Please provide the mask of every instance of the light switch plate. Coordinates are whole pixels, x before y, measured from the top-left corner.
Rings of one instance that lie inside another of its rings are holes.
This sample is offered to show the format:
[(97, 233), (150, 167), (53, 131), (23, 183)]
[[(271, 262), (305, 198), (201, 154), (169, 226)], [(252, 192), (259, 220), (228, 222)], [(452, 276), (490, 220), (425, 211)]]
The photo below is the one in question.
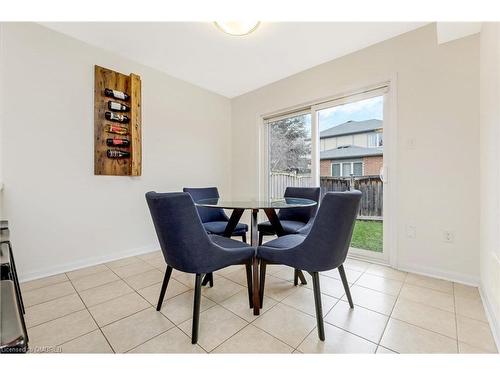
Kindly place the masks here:
[(407, 225), (406, 228), (406, 233), (407, 237), (412, 239), (416, 238), (416, 227), (413, 225)]

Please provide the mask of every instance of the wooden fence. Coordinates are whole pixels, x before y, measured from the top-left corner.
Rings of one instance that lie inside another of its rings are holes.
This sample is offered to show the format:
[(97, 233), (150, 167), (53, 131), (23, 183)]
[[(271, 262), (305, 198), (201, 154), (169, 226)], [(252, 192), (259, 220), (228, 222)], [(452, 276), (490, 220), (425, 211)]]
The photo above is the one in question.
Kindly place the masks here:
[[(383, 184), (379, 176), (375, 175), (376, 176), (363, 176), (354, 178), (354, 188), (361, 191), (362, 195), (359, 215), (360, 217), (375, 218), (382, 218), (383, 214)], [(321, 192), (322, 196), (329, 191), (344, 191), (349, 189), (350, 182), (350, 178), (326, 177), (320, 177)]]
[[(379, 176), (363, 176), (354, 178), (354, 188), (362, 192), (362, 200), (361, 198), (359, 217), (364, 218), (381, 219), (383, 215), (383, 184)], [(288, 173), (272, 173), (270, 181), (270, 198), (275, 199), (282, 198), (285, 190), (287, 186), (302, 187), (307, 187), (312, 186), (313, 182), (312, 177), (308, 176), (304, 176)], [(321, 197), (328, 191), (344, 191), (349, 189), (350, 182), (350, 178), (340, 177), (325, 177), (320, 177)]]

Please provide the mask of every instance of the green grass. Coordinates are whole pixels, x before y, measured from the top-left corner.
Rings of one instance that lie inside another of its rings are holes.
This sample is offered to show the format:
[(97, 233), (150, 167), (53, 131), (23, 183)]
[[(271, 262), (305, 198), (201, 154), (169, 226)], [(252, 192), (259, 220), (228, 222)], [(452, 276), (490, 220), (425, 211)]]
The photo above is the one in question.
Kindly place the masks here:
[(383, 248), (383, 222), (379, 221), (357, 220), (355, 226), (353, 233), (351, 244), (352, 247), (378, 252), (382, 252)]

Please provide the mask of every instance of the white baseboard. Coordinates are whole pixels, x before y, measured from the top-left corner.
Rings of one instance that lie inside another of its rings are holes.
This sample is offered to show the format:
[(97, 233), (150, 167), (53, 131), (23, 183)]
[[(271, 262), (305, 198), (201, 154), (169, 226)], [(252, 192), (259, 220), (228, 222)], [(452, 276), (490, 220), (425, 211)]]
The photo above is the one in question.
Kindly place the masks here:
[(480, 294), (488, 321), (495, 341), (497, 347), (500, 351), (500, 317), (496, 316), (494, 309), (490, 301), (491, 301), (487, 292), (481, 282), (479, 289)]
[(467, 275), (450, 271), (443, 270), (430, 267), (424, 267), (412, 265), (404, 264), (399, 264), (396, 268), (399, 270), (436, 278), (442, 279), (450, 281), (464, 284), (477, 287), (480, 285), (478, 276)]
[(159, 250), (159, 244), (151, 244), (142, 247), (130, 249), (101, 256), (84, 259), (74, 262), (63, 264), (48, 268), (25, 273), (18, 276), (21, 282), (29, 281), (62, 273), (71, 271), (100, 264), (131, 256), (139, 255)]

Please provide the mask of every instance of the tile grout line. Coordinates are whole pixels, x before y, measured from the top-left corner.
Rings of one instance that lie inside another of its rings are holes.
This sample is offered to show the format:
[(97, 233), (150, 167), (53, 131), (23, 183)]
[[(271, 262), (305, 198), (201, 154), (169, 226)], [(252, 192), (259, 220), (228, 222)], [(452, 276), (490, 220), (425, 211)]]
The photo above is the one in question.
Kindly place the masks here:
[[(228, 311), (232, 314), (236, 316), (240, 319), (244, 321), (246, 323), (242, 328), (238, 330), (229, 337), (223, 341), (215, 347), (212, 350), (208, 351), (204, 348), (202, 348), (208, 352), (206, 353), (213, 353), (216, 348), (217, 348), (230, 339), (236, 335), (241, 331), (251, 324), (249, 322), (235, 314), (231, 311), (225, 308), (224, 306), (218, 304), (214, 306), (204, 311), (204, 312), (209, 310), (213, 308), (218, 306)], [(202, 347), (201, 343), (200, 346)]]
[[(30, 329), (37, 327), (43, 324), (48, 323), (53, 321), (84, 310), (88, 310), (89, 314), (91, 314), (89, 310), (87, 305), (85, 304), (76, 288), (74, 286), (71, 279), (64, 273), (63, 273), (66, 277), (68, 279), (62, 282), (45, 286), (37, 288), (31, 290), (35, 290), (50, 286), (68, 282), (70, 283), (73, 289), (73, 292), (69, 294), (60, 296), (56, 298), (52, 299), (33, 305), (26, 307), (27, 309), (47, 303), (56, 301), (56, 300), (64, 298), (70, 296), (74, 294), (78, 296), (84, 307), (83, 308), (46, 321), (27, 328)], [(90, 307), (96, 306), (114, 299), (122, 297), (123, 296), (118, 296), (120, 297), (115, 297), (107, 301), (91, 306)], [(94, 287), (95, 288), (100, 287), (101, 285)], [(88, 290), (94, 288), (89, 288)], [(103, 285), (110, 284), (108, 283)], [(119, 280), (115, 280), (115, 282)], [(91, 275), (86, 275), (89, 276)], [(80, 337), (82, 336), (77, 336)]]
[(457, 353), (460, 353), (459, 342), (458, 328), (457, 313), (456, 303), (455, 288), (455, 284), (453, 281), (452, 288), (453, 295), (454, 319), (455, 325), (456, 339), (456, 343)]
[[(67, 280), (52, 284), (31, 289), (30, 291), (52, 286), (67, 282), (69, 282), (74, 290), (72, 293), (55, 298), (30, 306), (31, 307), (37, 306), (41, 304), (57, 300), (68, 296), (76, 293), (84, 305), (83, 309), (61, 316), (43, 323), (38, 324), (30, 328), (31, 329), (40, 325), (72, 314), (78, 312), (85, 310), (89, 313), (96, 324), (97, 325), (97, 329), (71, 339), (59, 345), (62, 345), (70, 341), (72, 341), (78, 338), (99, 330), (103, 335), (114, 353), (114, 349), (109, 342), (106, 337), (103, 333), (100, 326), (98, 325), (86, 304), (82, 299), (78, 290), (74, 287), (73, 280), (68, 277), (66, 273), (62, 273), (66, 276)], [(410, 285), (432, 290), (437, 292), (449, 294), (444, 291), (433, 288), (428, 288), (427, 286), (415, 285), (407, 282), (406, 280), (408, 273), (407, 273), (399, 291), (396, 297), (395, 303), (391, 310), (388, 320), (385, 326), (381, 336), (377, 343), (374, 342), (354, 333), (330, 323), (326, 322), (326, 323), (336, 327), (347, 332), (377, 345), (377, 350), (379, 346), (393, 351), (393, 349), (387, 348), (380, 344), (383, 337), (386, 332), (388, 323), (390, 319), (398, 320), (410, 325), (423, 329), (430, 332), (444, 336), (450, 338), (449, 336), (412, 324), (396, 318), (392, 317), (396, 304), (401, 298), (401, 292), (404, 285)], [(232, 314), (245, 321), (246, 324), (239, 330), (215, 347), (211, 352), (215, 350), (221, 345), (233, 337), (237, 334), (242, 330), (251, 325), (256, 328), (263, 331), (281, 342), (289, 347), (292, 347), (294, 350), (299, 351), (298, 348), (310, 334), (314, 329), (314, 327), (299, 344), (296, 348), (294, 348), (271, 334), (254, 325), (255, 320), (249, 322), (245, 319), (234, 313), (230, 310), (226, 308), (222, 305), (223, 302), (232, 297), (238, 293), (236, 293), (221, 301), (220, 303), (213, 301), (215, 305), (212, 307), (219, 306), (228, 311)], [(129, 293), (124, 295), (132, 295), (132, 293), (136, 293), (150, 305), (154, 307), (154, 306), (151, 302), (147, 300), (139, 293), (139, 289), (132, 287), (125, 279), (118, 275), (113, 270), (103, 263), (103, 265), (107, 268), (128, 286), (133, 290)], [(455, 292), (454, 283), (452, 283), (452, 293), (454, 304), (454, 308), (455, 326), (457, 333), (456, 341), (457, 343), (457, 352), (459, 352), (458, 326), (457, 319), (459, 315), (456, 308), (456, 296)], [(368, 268), (363, 271), (351, 285), (351, 287), (354, 285), (374, 291), (379, 293), (386, 294), (386, 293), (373, 289), (362, 286), (354, 283), (365, 274), (371, 275), (370, 273), (367, 273)], [(161, 272), (165, 272), (161, 268), (150, 264), (146, 261), (140, 259), (141, 261), (149, 265), (154, 268), (152, 269), (140, 272), (134, 275), (130, 275), (130, 277), (143, 274), (144, 273), (149, 272), (155, 269)], [(295, 307), (287, 305), (281, 301), (277, 301), (276, 305), (262, 314), (261, 316), (265, 314), (266, 312), (271, 310), (280, 304), (291, 308), (302, 313), (312, 316), (311, 314), (295, 308)], [(175, 327), (179, 328), (178, 324), (172, 322), (175, 326), (166, 330), (136, 346), (139, 346), (145, 343), (166, 332)], [(324, 316), (328, 315), (334, 307), (335, 307), (345, 294), (345, 292), (340, 298), (331, 296), (332, 297), (337, 300)], [(243, 287), (245, 286), (222, 275), (218, 276), (238, 285)], [(188, 285), (184, 284), (183, 282), (173, 278), (181, 284), (189, 288), (188, 291), (178, 294), (179, 295), (190, 291), (193, 289)], [(93, 306), (97, 306), (104, 303), (114, 300), (124, 296), (119, 296), (103, 302)], [(467, 317), (467, 318), (478, 322), (485, 323), (484, 321), (478, 319)], [(424, 305), (432, 307), (444, 311), (449, 312), (448, 310), (444, 310), (437, 307), (422, 303)], [(106, 285), (110, 283), (118, 281), (119, 280), (114, 280), (114, 281), (96, 286), (95, 288)], [(381, 278), (391, 280), (394, 280), (392, 279), (377, 275), (372, 275)], [(156, 284), (155, 282), (150, 285), (145, 286), (140, 289), (144, 289)], [(147, 308), (144, 309), (129, 315), (127, 317), (131, 316), (147, 309)], [(275, 277), (284, 281), (288, 282), (289, 281), (278, 276)], [(322, 275), (328, 278), (338, 280), (333, 277), (326, 275)], [(90, 274), (81, 277), (81, 278), (94, 275)], [(360, 306), (368, 310), (375, 311), (362, 306)], [(105, 325), (104, 327), (117, 321), (115, 321)], [(93, 288), (89, 288), (82, 291), (87, 291)], [(206, 352), (204, 348), (198, 345), (200, 347)], [(204, 297), (210, 300), (211, 299), (205, 296)], [(178, 323), (181, 324), (185, 322), (185, 321)], [(420, 302), (413, 301), (413, 302), (420, 303)], [(187, 334), (181, 330), (185, 335)], [(125, 265), (121, 267), (129, 266)], [(357, 270), (353, 271), (361, 272)], [(398, 279), (393, 281), (399, 281)], [(329, 296), (331, 295), (326, 294), (325, 295)], [(130, 349), (129, 351), (134, 349), (134, 348)], [(169, 321), (168, 317), (165, 316)], [(99, 272), (94, 273), (98, 274)], [(237, 292), (240, 293), (241, 291)]]
[[(245, 322), (246, 324), (239, 330), (226, 339), (224, 340), (210, 351), (208, 351), (199, 344), (198, 345), (204, 350), (208, 353), (211, 353), (224, 343), (244, 329), (250, 325), (254, 322), (249, 322), (245, 319), (222, 305), (223, 302), (231, 298), (242, 291), (243, 289), (228, 297), (219, 303), (213, 300), (206, 296), (203, 296), (215, 303), (215, 305), (203, 311), (204, 312), (203, 313), (217, 306), (222, 308)], [(242, 285), (231, 280), (219, 274), (217, 275), (231, 282), (236, 284), (242, 286)], [(179, 325), (184, 323), (193, 318), (189, 318), (179, 323)], [(260, 316), (264, 315), (268, 311), (272, 309), (264, 311)], [(181, 331), (185, 333), (181, 328), (176, 325)], [(243, 272), (243, 269), (239, 271)], [(258, 319), (257, 317), (254, 321)], [(235, 272), (237, 271), (239, 270), (235, 270)], [(200, 316), (201, 314), (202, 312), (200, 312)], [(275, 306), (279, 303), (278, 302)]]
[[(56, 283), (41, 286), (32, 288), (28, 290), (23, 290), (23, 284), (25, 283), (21, 283), (21, 293), (27, 293), (44, 288), (53, 286), (61, 284), (69, 281), (69, 280), (66, 276), (66, 280), (55, 282)], [(27, 283), (43, 279), (43, 278), (39, 279), (33, 280), (27, 282)], [(60, 274), (56, 274), (55, 276), (62, 275)]]
[(75, 289), (72, 284), (73, 291), (67, 294), (66, 294), (53, 298), (47, 300), (36, 304), (30, 305), (25, 305), (25, 309), (29, 309), (33, 307), (38, 306), (45, 303), (52, 302), (58, 299), (62, 298), (67, 297), (75, 293), (77, 293), (76, 289)]
[[(190, 339), (190, 337), (186, 335), (187, 334), (174, 324), (175, 325), (164, 331), (155, 335), (144, 342), (141, 343), (135, 346), (123, 353), (124, 354), (129, 354), (127, 353), (133, 354), (131, 351), (141, 346), (158, 337), (174, 329), (178, 329), (180, 331), (186, 336)], [(198, 344), (193, 344), (196, 345), (198, 347), (199, 347), (206, 353), (204, 354), (208, 354), (208, 352), (202, 347)]]
[[(146, 341), (129, 350), (129, 351), (153, 339), (175, 327), (181, 331), (185, 335), (190, 338), (190, 337), (178, 326), (193, 318), (192, 317), (182, 321), (177, 324), (173, 322), (166, 316), (160, 310), (159, 312), (166, 318), (174, 324), (174, 326), (166, 331), (154, 336)], [(217, 306), (219, 306), (223, 308), (247, 323), (242, 329), (246, 328), (250, 323), (236, 314), (226, 308), (217, 302), (204, 295), (202, 297), (206, 298), (214, 303), (214, 306), (212, 306), (203, 311), (204, 312), (209, 310)], [(174, 278), (176, 281), (189, 288), (188, 290), (175, 296), (176, 297), (183, 294), (191, 292), (194, 289), (189, 286)], [(242, 330), (240, 330), (234, 334), (220, 344), (215, 348), (212, 351), (214, 350), (223, 343), (236, 334)], [(209, 352), (199, 344), (195, 344), (208, 354)], [(236, 294), (242, 292), (238, 290), (238, 292), (230, 296), (223, 301), (222, 302), (232, 297)], [(226, 279), (238, 285), (241, 285), (231, 280)], [(227, 279), (219, 274), (218, 276)], [(125, 280), (122, 281), (126, 282)]]
[(408, 322), (398, 318), (395, 318), (391, 316), (390, 319), (396, 320), (400, 322), (402, 322), (408, 325), (433, 333), (437, 335), (442, 336), (451, 340), (455, 340), (456, 341), (457, 339), (439, 332), (434, 331), (428, 328), (422, 327), (418, 325)]
[[(133, 293), (137, 294), (138, 295), (147, 302), (150, 306), (126, 316), (116, 320), (107, 324), (102, 327), (103, 328), (110, 325), (130, 317), (148, 309), (151, 307), (155, 308), (155, 306), (145, 298), (136, 290), (130, 285), (124, 279), (114, 272), (114, 270), (110, 269), (116, 276), (128, 286), (132, 289)], [(173, 322), (167, 317), (159, 311), (158, 312), (166, 319), (173, 324), (173, 327), (161, 332), (158, 334), (142, 343), (139, 344), (133, 348), (128, 350), (132, 350), (136, 347), (139, 346), (152, 339), (168, 331), (176, 326), (174, 322)], [(116, 352), (113, 347), (104, 334), (101, 329), (102, 334), (112, 349), (115, 354)], [(136, 274), (138, 275), (150, 271), (146, 271)], [(99, 329), (102, 328), (98, 325)], [(90, 312), (89, 310), (89, 314), (92, 315)], [(114, 298), (110, 300), (117, 299)], [(119, 298), (124, 296), (120, 296)], [(105, 301), (104, 303), (109, 301)]]
[[(296, 350), (293, 346), (287, 343), (273, 334), (253, 324), (258, 318), (253, 321), (249, 324), (256, 328), (264, 332), (274, 338), (278, 340), (288, 346), (294, 350)], [(268, 312), (271, 311), (282, 303), (280, 300), (279, 302), (269, 309), (265, 311), (262, 315), (263, 315)], [(283, 306), (287, 306), (287, 307), (289, 306), (285, 305)]]
[[(98, 285), (94, 286), (90, 288), (87, 288), (83, 290), (79, 290), (79, 291), (75, 288), (78, 292), (85, 292), (95, 288), (97, 288), (105, 286), (118, 281), (122, 279), (120, 278), (115, 280), (114, 280)], [(105, 272), (107, 272), (106, 270)]]
[[(66, 317), (69, 315), (79, 312), (80, 312), (87, 309), (84, 304), (84, 306), (81, 309), (73, 311), (63, 315), (51, 319), (37, 324), (29, 327), (27, 325), (27, 329), (29, 330), (37, 327), (44, 324), (52, 322), (55, 320)], [(67, 295), (69, 296), (64, 296), (60, 298), (64, 298), (72, 295)], [(81, 300), (79, 296), (78, 296), (76, 292), (75, 295)], [(49, 302), (56, 301), (54, 300), (50, 301), (47, 302)]]
[[(79, 335), (69, 340), (63, 342), (59, 344), (53, 346), (59, 347), (65, 344), (80, 338), (91, 333), (95, 332), (99, 330), (99, 327), (98, 327), (89, 332)], [(77, 312), (80, 312), (85, 310), (81, 310)], [(110, 347), (112, 350), (111, 344)]]
[[(377, 344), (377, 349), (379, 345), (380, 347), (380, 344), (383, 338), (385, 333), (386, 333), (387, 327), (389, 323), (397, 303), (400, 297), (400, 295), (407, 277), (408, 276), (408, 272), (405, 276), (405, 280), (404, 280), (402, 285), (399, 291), (394, 304), (392, 308), (386, 323), (379, 340)], [(394, 349), (388, 348), (389, 349), (395, 351)]]
[[(311, 333), (316, 329), (317, 329), (317, 322), (316, 324), (306, 335), (293, 350), (298, 351), (301, 353), (303, 353), (298, 349)], [(341, 298), (338, 298), (336, 303), (330, 308), (326, 314), (324, 314), (323, 319), (326, 317), (341, 300)], [(323, 322), (328, 324), (330, 324), (327, 322)], [(317, 317), (315, 316), (314, 316), (315, 318)], [(325, 339), (326, 341), (326, 336)], [(345, 293), (344, 294), (345, 296)]]
[[(308, 333), (294, 349), (296, 351), (303, 353), (298, 349), (307, 338), (313, 331), (315, 329), (317, 329), (317, 323), (314, 328), (308, 332)], [(341, 297), (337, 299), (337, 301), (324, 316), (323, 318), (326, 317), (341, 300), (341, 298), (345, 295), (346, 295), (344, 290), (344, 294)], [(359, 276), (356, 280), (360, 278), (366, 271), (367, 270), (363, 270)], [(349, 288), (353, 285), (355, 284), (353, 282)], [(327, 322), (325, 322), (328, 324), (331, 324)], [(361, 271), (356, 271), (359, 272)], [(326, 336), (325, 339), (326, 341)]]
[[(375, 352), (378, 347), (378, 343), (376, 343), (360, 335), (350, 331), (344, 328), (328, 322), (324, 322), (324, 324), (327, 324), (339, 329), (350, 334), (360, 338), (371, 343), (375, 345)], [(317, 323), (312, 330), (311, 329), (294, 350), (303, 353), (303, 352), (298, 349), (311, 333), (317, 328)], [(337, 299), (337, 301), (328, 311), (323, 318), (327, 316), (340, 301), (345, 302), (341, 298), (346, 295), (345, 291), (341, 297)], [(366, 270), (362, 271), (356, 271), (361, 273), (356, 280), (363, 276), (366, 272)], [(359, 307), (366, 309), (365, 307), (357, 305)], [(382, 315), (387, 316), (387, 315), (375, 312)], [(301, 310), (295, 309), (295, 310), (303, 312)], [(354, 286), (353, 282), (350, 286)], [(374, 312), (376, 311), (370, 310)], [(313, 315), (308, 314), (311, 316)], [(365, 288), (368, 289), (370, 288)], [(292, 307), (294, 306), (289, 306)]]
[[(457, 341), (457, 348), (458, 348), (458, 331), (457, 333), (457, 337), (455, 338), (449, 336), (432, 330), (403, 320), (401, 319), (392, 317), (392, 313), (394, 309), (396, 303), (393, 308), (389, 317), (389, 319), (393, 319), (404, 323), (417, 328), (442, 336), (451, 340), (453, 340)], [(380, 346), (387, 348), (385, 346), (379, 344), (379, 347)], [(396, 350), (389, 348), (388, 348), (387, 349), (394, 351)], [(387, 328), (387, 323), (383, 333), (385, 333), (385, 329)], [(399, 300), (399, 295), (396, 301), (396, 302)], [(441, 311), (449, 312), (450, 311), (442, 310)], [(406, 298), (402, 297), (400, 297), (404, 299)], [(456, 318), (456, 313), (455, 315), (455, 320)], [(381, 340), (383, 336), (382, 334), (381, 338)], [(457, 353), (458, 353), (458, 349), (457, 349)], [(426, 288), (429, 289), (431, 288)]]
[(420, 305), (421, 305), (438, 310), (442, 312), (445, 312), (451, 314), (455, 314), (455, 308), (451, 311), (444, 309), (443, 308), (434, 306), (425, 302), (416, 301), (402, 296), (398, 296), (398, 301), (400, 298), (406, 301)]
[[(111, 322), (107, 323), (101, 327), (98, 325), (101, 328), (105, 328), (110, 325), (118, 322), (130, 317), (146, 310), (152, 307), (150, 306), (148, 306), (131, 314), (118, 319)], [(90, 311), (88, 312), (92, 315), (90, 312)]]
[[(177, 324), (171, 320), (159, 310), (158, 312), (173, 324), (173, 327), (156, 335), (132, 348), (127, 351), (128, 352), (134, 349), (139, 346), (144, 344), (149, 341), (172, 329), (174, 327), (178, 329), (184, 334), (190, 338), (179, 326), (181, 324), (193, 318), (192, 317), (182, 321)], [(245, 321), (245, 320), (224, 307), (215, 301), (204, 295), (203, 297), (213, 302), (214, 306), (210, 307), (203, 311), (203, 312), (207, 311), (216, 306), (219, 306), (230, 312), (232, 314)], [(188, 288), (188, 290), (177, 295), (171, 298), (174, 298), (178, 296), (186, 293), (190, 293), (193, 289), (192, 287), (183, 283), (172, 276), (176, 281)], [(137, 290), (136, 290), (131, 286), (123, 279), (118, 275), (116, 275), (136, 292), (136, 293), (140, 295)], [(208, 354), (209, 352), (199, 344), (195, 344)], [(156, 306), (153, 305), (150, 301), (146, 300), (152, 307), (156, 310)], [(168, 299), (163, 302), (167, 303)], [(218, 275), (220, 278), (224, 276)], [(227, 299), (231, 298), (233, 295), (227, 298)], [(116, 321), (118, 321), (126, 318), (123, 318)], [(240, 292), (239, 290), (235, 295)], [(128, 316), (134, 315), (135, 313)], [(242, 329), (246, 327), (245, 325)], [(224, 340), (224, 342), (226, 341), (228, 340)], [(143, 298), (145, 297), (140, 296)], [(148, 272), (150, 271), (145, 271)]]
[[(382, 294), (386, 295), (390, 297), (394, 297), (397, 299), (402, 298), (409, 301), (420, 305), (424, 305), (428, 307), (434, 308), (441, 311), (450, 313), (454, 315), (454, 312), (437, 307), (424, 302), (415, 301), (405, 297), (401, 297), (399, 292), (397, 296), (393, 295), (363, 286), (355, 284), (354, 286)], [(461, 314), (456, 314), (458, 315), (478, 322), (487, 323), (485, 321), (469, 317)], [(434, 289), (418, 286), (417, 286), (426, 289), (437, 292), (443, 293), (447, 295), (452, 296), (451, 294), (440, 291)], [(386, 315), (388, 314), (381, 313), (368, 307), (357, 305), (362, 307), (371, 311), (376, 312), (380, 314)], [(401, 289), (407, 284), (408, 283), (404, 282)], [(416, 286), (412, 284), (411, 284), (407, 285)]]
[[(415, 286), (419, 288), (427, 289), (437, 293), (441, 293), (453, 297), (453, 312), (442, 308), (431, 305), (425, 302), (421, 302), (415, 301), (405, 297), (398, 297), (412, 302), (434, 308), (435, 309), (459, 316), (479, 322), (485, 323), (489, 325), (488, 322), (480, 319), (472, 318), (470, 316), (459, 314), (456, 308), (456, 299), (455, 290), (451, 293), (447, 293), (440, 290), (425, 287), (425, 286), (416, 285), (405, 282), (403, 285), (403, 287), (406, 285)], [(474, 298), (463, 297), (470, 300)], [(478, 287), (473, 287), (476, 288)], [(365, 288), (368, 289), (370, 288)], [(481, 304), (483, 307), (482, 303)]]
[[(291, 348), (294, 349), (293, 347), (279, 338), (257, 326), (253, 324), (255, 321), (268, 312), (272, 310), (277, 306), (282, 303), (281, 301), (277, 301), (277, 303), (267, 310), (265, 311), (260, 310), (260, 314), (257, 318), (250, 322), (234, 313), (222, 305), (218, 305), (227, 310), (238, 317), (243, 320), (247, 323), (244, 327), (228, 338), (215, 347), (210, 353), (211, 353), (217, 348), (234, 336), (241, 331), (250, 325), (262, 331), (286, 345)], [(230, 296), (228, 299), (231, 298)], [(270, 298), (272, 297), (267, 297)]]
[[(92, 319), (96, 325), (101, 334), (105, 339), (109, 346), (113, 352), (114, 353), (116, 353), (113, 347), (106, 336), (105, 337), (104, 333), (99, 325), (93, 316), (88, 309), (87, 305), (86, 304), (81, 297), (79, 293), (74, 286), (71, 280), (70, 281), (71, 285), (72, 285), (76, 292), (78, 296), (84, 305), (86, 309), (87, 312)], [(94, 331), (92, 331), (85, 334), (67, 341), (68, 342), (74, 340), (87, 334), (92, 332)], [(65, 343), (62, 343), (61, 346)]]

